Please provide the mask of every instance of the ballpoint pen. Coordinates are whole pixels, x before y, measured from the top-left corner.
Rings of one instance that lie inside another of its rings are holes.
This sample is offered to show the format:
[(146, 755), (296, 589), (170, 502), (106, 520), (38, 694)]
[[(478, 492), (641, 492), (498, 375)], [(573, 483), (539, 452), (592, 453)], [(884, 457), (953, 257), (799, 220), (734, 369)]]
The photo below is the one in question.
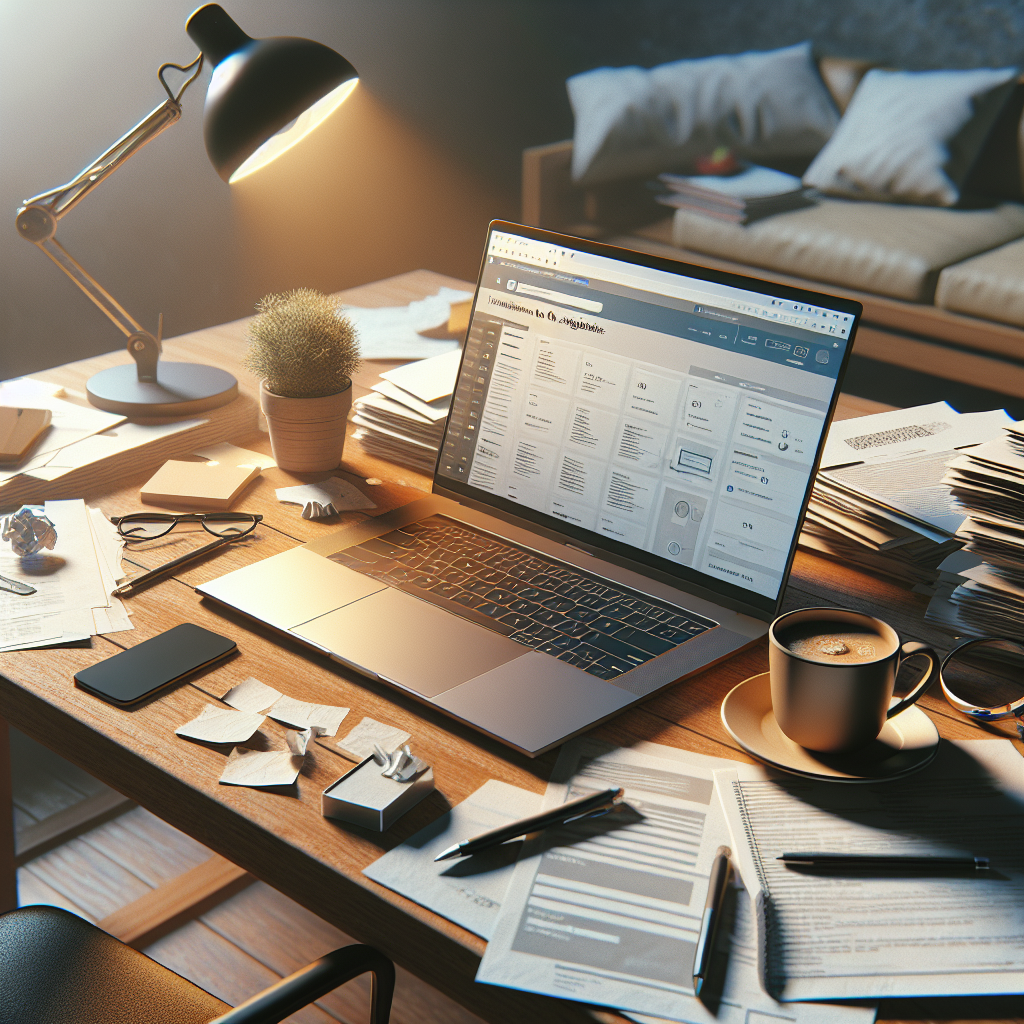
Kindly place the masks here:
[(917, 869), (926, 870), (970, 870), (985, 871), (989, 869), (989, 858), (981, 856), (903, 855), (828, 853), (824, 852), (785, 852), (776, 859), (788, 866), (819, 868), (839, 870)]
[(112, 596), (123, 596), (140, 587), (202, 556), (239, 538), (234, 536), (220, 538), (158, 567), (147, 571), (129, 580), (112, 591)]
[(699, 995), (706, 975), (714, 943), (730, 873), (730, 861), (731, 851), (728, 847), (720, 846), (717, 850), (710, 877), (708, 893), (702, 918), (693, 967), (693, 985), (695, 994)]
[(553, 826), (565, 824), (576, 819), (595, 815), (609, 810), (623, 798), (622, 788), (610, 788), (605, 790), (570, 801), (548, 811), (522, 819), (486, 832), (450, 847), (434, 858), (435, 862), (461, 856), (467, 856), (503, 843), (512, 839)]

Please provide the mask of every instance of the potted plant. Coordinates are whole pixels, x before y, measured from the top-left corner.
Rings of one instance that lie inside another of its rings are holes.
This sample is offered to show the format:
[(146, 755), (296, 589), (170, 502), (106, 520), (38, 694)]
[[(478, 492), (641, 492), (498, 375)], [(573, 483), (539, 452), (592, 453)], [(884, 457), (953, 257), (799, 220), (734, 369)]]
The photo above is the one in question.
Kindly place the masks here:
[(260, 406), (267, 419), (274, 458), (282, 469), (300, 472), (324, 471), (338, 467), (342, 458), (347, 419), (351, 406), (351, 377), (361, 363), (356, 331), (350, 320), (339, 313), (336, 301), (312, 289), (297, 289), (290, 292), (265, 297), (257, 304), (257, 313), (249, 327), (250, 347), (244, 364), (260, 378)]

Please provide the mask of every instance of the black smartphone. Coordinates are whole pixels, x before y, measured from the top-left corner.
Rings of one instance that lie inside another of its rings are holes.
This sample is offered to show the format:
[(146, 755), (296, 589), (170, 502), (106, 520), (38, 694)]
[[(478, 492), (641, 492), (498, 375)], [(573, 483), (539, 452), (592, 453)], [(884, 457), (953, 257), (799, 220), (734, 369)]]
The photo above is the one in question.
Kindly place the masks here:
[(225, 659), (238, 648), (234, 641), (192, 623), (184, 623), (76, 673), (74, 679), (78, 687), (103, 700), (123, 707), (140, 702), (154, 693), (183, 679), (190, 674)]

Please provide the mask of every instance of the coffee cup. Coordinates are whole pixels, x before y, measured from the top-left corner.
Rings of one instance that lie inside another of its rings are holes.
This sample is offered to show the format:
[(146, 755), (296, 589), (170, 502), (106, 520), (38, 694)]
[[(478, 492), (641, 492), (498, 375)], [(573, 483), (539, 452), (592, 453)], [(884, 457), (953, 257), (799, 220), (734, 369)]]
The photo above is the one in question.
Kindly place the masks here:
[[(862, 748), (877, 738), (887, 720), (907, 709), (926, 691), (938, 673), (939, 659), (931, 648), (921, 643), (901, 643), (897, 631), (880, 619), (854, 611), (834, 608), (806, 608), (787, 613), (774, 620), (769, 631), (770, 684), (773, 712), (783, 733), (801, 746), (820, 753), (844, 753)], [(929, 660), (928, 671), (907, 696), (890, 707), (898, 668), (904, 659), (922, 655)]]

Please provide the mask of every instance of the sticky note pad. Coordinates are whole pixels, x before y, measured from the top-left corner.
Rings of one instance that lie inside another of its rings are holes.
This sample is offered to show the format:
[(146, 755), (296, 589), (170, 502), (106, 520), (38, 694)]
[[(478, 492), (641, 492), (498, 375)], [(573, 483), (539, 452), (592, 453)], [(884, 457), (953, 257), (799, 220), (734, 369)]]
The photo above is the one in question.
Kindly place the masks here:
[(184, 462), (171, 460), (165, 463), (142, 488), (141, 497), (145, 503), (175, 508), (201, 508), (205, 510), (227, 510), (239, 495), (261, 472), (259, 466), (235, 466), (217, 462)]

